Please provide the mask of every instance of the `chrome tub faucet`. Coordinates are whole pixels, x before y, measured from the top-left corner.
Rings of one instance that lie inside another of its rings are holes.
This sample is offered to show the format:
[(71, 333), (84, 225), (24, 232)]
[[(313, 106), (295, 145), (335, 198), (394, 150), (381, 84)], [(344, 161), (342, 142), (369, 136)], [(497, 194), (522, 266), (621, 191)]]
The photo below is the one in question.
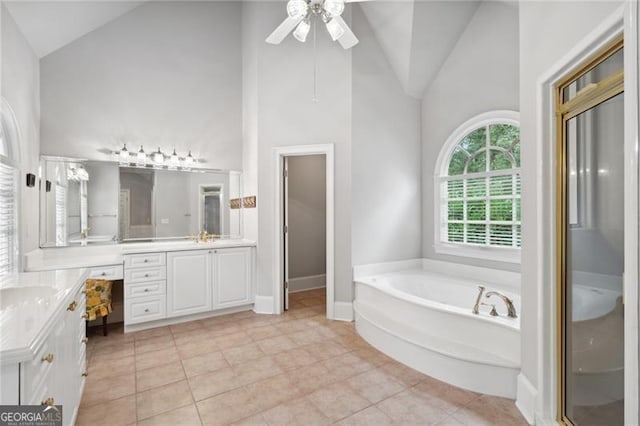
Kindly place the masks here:
[(500, 293), (495, 291), (492, 291), (487, 293), (485, 297), (489, 298), (494, 295), (502, 299), (505, 304), (507, 307), (508, 312), (507, 316), (510, 318), (517, 318), (517, 315), (515, 307), (512, 300), (510, 299), (506, 296)]
[(479, 292), (475, 303), (472, 311), (474, 315), (475, 314), (479, 314), (479, 308), (481, 304), (481, 299), (483, 294), (485, 290), (485, 287), (483, 286), (478, 286), (478, 288)]

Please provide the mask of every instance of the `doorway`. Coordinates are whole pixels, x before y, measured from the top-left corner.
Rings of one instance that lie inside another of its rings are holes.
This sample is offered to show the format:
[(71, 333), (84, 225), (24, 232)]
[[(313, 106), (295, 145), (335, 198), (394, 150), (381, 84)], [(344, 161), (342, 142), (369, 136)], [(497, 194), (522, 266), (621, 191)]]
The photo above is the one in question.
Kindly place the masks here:
[[(334, 247), (334, 146), (330, 144), (319, 144), (317, 145), (307, 145), (279, 147), (273, 149), (273, 164), (275, 201), (274, 218), (274, 259), (273, 268), (274, 272), (273, 289), (273, 313), (280, 314), (284, 312), (288, 301), (287, 296), (290, 284), (290, 280), (287, 275), (291, 272), (289, 268), (290, 259), (288, 254), (292, 249), (288, 243), (289, 229), (285, 228), (288, 219), (285, 209), (289, 207), (287, 192), (290, 182), (286, 182), (286, 172), (285, 165), (289, 165), (290, 158), (312, 156), (324, 158), (324, 186), (325, 218), (324, 222), (325, 246), (324, 254), (325, 262), (325, 280), (326, 290), (314, 289), (318, 294), (308, 295), (315, 300), (306, 303), (315, 303), (321, 292), (325, 294), (326, 313), (327, 319), (334, 319), (334, 272), (335, 268)], [(312, 286), (313, 277), (301, 281), (307, 281), (307, 285)], [(294, 296), (293, 299), (302, 299), (302, 297)], [(319, 276), (314, 278), (320, 280)]]
[(558, 356), (559, 420), (563, 424), (587, 426), (600, 424), (624, 425), (625, 398), (625, 327), (623, 285), (625, 266), (625, 218), (624, 55), (623, 41), (621, 36), (584, 65), (563, 79), (556, 87), (556, 113), (558, 118), (557, 223)]
[(326, 154), (315, 154), (317, 155), (288, 156), (284, 158), (283, 171), (283, 189), (284, 253), (283, 257), (284, 263), (283, 304), (285, 311), (303, 311), (322, 313), (326, 311)]

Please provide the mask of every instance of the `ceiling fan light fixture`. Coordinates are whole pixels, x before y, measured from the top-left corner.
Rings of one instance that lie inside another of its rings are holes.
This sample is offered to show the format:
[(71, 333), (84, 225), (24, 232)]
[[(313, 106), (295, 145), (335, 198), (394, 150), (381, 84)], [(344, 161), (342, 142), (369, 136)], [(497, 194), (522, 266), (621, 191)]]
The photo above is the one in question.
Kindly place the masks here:
[(307, 15), (309, 7), (305, 0), (289, 0), (287, 4), (287, 12), (289, 16), (294, 19), (299, 19), (304, 17)]
[(344, 0), (325, 0), (323, 7), (326, 12), (331, 16), (339, 16), (344, 12), (345, 6)]
[(306, 40), (310, 30), (310, 24), (309, 20), (302, 20), (298, 25), (295, 30), (293, 34), (296, 39), (301, 42), (304, 43)]
[(339, 39), (343, 36), (345, 31), (339, 23), (334, 19), (331, 19), (326, 22), (326, 28), (330, 35), (333, 41), (335, 41)]

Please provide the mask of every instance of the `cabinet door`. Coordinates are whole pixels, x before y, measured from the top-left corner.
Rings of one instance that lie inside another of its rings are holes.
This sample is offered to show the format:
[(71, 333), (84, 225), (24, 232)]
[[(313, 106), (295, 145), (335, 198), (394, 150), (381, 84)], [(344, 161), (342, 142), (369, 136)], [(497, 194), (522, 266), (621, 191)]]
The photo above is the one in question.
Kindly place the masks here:
[(247, 304), (252, 302), (251, 252), (251, 248), (234, 248), (232, 249), (220, 249), (216, 250), (215, 259), (215, 282), (214, 286), (215, 296), (214, 304), (220, 308)]
[(212, 307), (212, 290), (211, 267), (212, 257), (209, 250), (195, 250), (191, 251), (171, 252), (167, 254), (167, 317), (173, 317), (209, 311)]

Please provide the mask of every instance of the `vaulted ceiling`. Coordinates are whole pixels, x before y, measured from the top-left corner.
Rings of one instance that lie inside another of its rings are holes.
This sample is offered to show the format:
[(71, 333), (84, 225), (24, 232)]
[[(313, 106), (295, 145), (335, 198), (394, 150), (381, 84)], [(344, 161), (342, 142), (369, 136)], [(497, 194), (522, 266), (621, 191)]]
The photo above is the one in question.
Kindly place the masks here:
[[(389, 0), (385, 1), (366, 1), (359, 4), (370, 23), (380, 44), (406, 93), (416, 98), (421, 98), (425, 90), (433, 80), (466, 27), (481, 1), (435, 0)], [(147, 0), (129, 1), (17, 1), (4, 1), (8, 9), (39, 57), (43, 57), (139, 6)]]

